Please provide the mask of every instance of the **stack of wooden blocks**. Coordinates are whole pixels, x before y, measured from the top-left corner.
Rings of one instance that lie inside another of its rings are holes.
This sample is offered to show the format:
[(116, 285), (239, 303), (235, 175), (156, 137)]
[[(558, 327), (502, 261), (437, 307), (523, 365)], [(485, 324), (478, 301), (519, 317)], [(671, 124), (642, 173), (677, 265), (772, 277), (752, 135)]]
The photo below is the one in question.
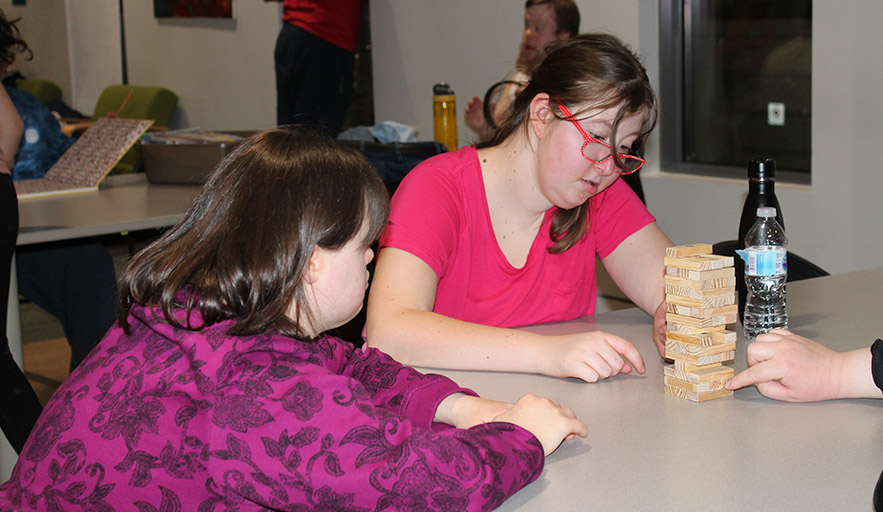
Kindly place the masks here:
[(692, 244), (666, 248), (665, 266), (666, 270), (665, 281), (667, 328), (665, 350), (666, 357), (674, 360), (674, 366), (664, 367), (665, 392), (681, 398), (698, 402), (732, 395), (732, 391), (725, 389), (723, 384), (734, 375), (734, 368), (722, 364), (735, 358), (736, 333), (725, 328), (737, 321), (734, 257), (714, 255), (710, 244)]

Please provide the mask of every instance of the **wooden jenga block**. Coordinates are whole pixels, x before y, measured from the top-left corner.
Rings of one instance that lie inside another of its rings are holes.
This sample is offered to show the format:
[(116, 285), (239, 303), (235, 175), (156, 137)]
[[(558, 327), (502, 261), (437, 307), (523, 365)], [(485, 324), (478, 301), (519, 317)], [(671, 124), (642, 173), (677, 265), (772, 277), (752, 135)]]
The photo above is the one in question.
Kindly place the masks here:
[(679, 360), (674, 360), (674, 368), (685, 373), (692, 373), (698, 370), (708, 368), (718, 367), (723, 366), (721, 362), (714, 363), (706, 365), (695, 365)]
[(737, 313), (734, 313), (707, 318), (698, 318), (670, 313), (666, 313), (666, 321), (670, 323), (676, 323), (699, 328), (714, 327), (714, 326), (730, 324), (737, 322)]
[(684, 287), (665, 284), (664, 288), (666, 295), (685, 297), (699, 300), (712, 299), (723, 296), (726, 297), (735, 293), (735, 285), (721, 288), (707, 289), (696, 289), (688, 287)]
[(683, 361), (695, 365), (707, 365), (713, 363), (729, 361), (735, 358), (735, 343), (728, 343), (703, 347), (691, 344), (679, 342), (667, 339), (665, 345), (665, 357), (671, 359)]
[(724, 330), (722, 331), (712, 332), (697, 334), (687, 334), (670, 331), (666, 333), (666, 339), (678, 342), (685, 343), (705, 347), (735, 342), (737, 338), (736, 332)]
[(736, 297), (734, 292), (732, 293), (726, 293), (709, 297), (701, 298), (695, 298), (671, 294), (666, 294), (666, 302), (701, 309), (706, 309), (734, 304), (736, 303)]
[(676, 288), (686, 288), (696, 290), (708, 290), (726, 288), (735, 286), (735, 276), (727, 277), (707, 279), (698, 280), (682, 278), (680, 277), (667, 275), (663, 277), (667, 289), (669, 285)]
[(733, 395), (733, 391), (723, 388), (703, 393), (697, 393), (675, 386), (665, 384), (665, 392), (674, 396), (696, 402), (701, 402), (717, 398)]
[[(664, 372), (665, 376), (669, 377), (693, 384), (705, 383), (718, 381), (725, 382), (734, 376), (734, 369), (728, 366), (724, 366), (719, 363), (707, 366), (700, 366), (690, 371), (683, 370), (683, 362), (682, 365), (668, 366), (664, 367)], [(693, 391), (699, 391), (697, 388)]]
[[(670, 352), (674, 356), (681, 354), (693, 357), (700, 357), (708, 355), (714, 355), (735, 350), (735, 342), (724, 343), (715, 345), (703, 346), (667, 339), (665, 345), (667, 356)], [(701, 362), (692, 362), (689, 358), (673, 357), (672, 358), (699, 365), (708, 364)]]
[(727, 379), (722, 380), (720, 379), (702, 382), (691, 382), (679, 379), (666, 375), (664, 378), (664, 385), (674, 386), (696, 393), (703, 393), (724, 388)]
[(692, 335), (698, 335), (715, 332), (721, 332), (726, 330), (726, 325), (724, 324), (708, 327), (696, 327), (688, 325), (676, 323), (667, 323), (666, 330), (667, 332), (671, 332)]
[(738, 306), (735, 304), (718, 307), (704, 308), (692, 307), (666, 302), (666, 312), (696, 318), (709, 318), (723, 315), (738, 314)]
[(712, 254), (713, 249), (711, 244), (703, 243), (695, 243), (686, 245), (670, 247), (666, 248), (666, 256), (673, 257), (684, 257), (696, 255)]
[(725, 256), (710, 254), (705, 255), (701, 255), (678, 258), (668, 256), (664, 258), (664, 265), (667, 267), (681, 268), (689, 270), (714, 270), (723, 268), (733, 266), (734, 262), (734, 258), (730, 256)]
[(674, 267), (666, 267), (666, 275), (680, 278), (700, 281), (704, 280), (726, 278), (735, 276), (735, 267), (730, 266), (716, 270), (708, 270), (704, 271), (696, 270), (692, 270)]
[(697, 357), (681, 354), (666, 352), (666, 358), (676, 360), (679, 358), (684, 361), (699, 366), (703, 366), (714, 363), (721, 363), (734, 360), (735, 355), (735, 351), (731, 351), (718, 354), (714, 354)]

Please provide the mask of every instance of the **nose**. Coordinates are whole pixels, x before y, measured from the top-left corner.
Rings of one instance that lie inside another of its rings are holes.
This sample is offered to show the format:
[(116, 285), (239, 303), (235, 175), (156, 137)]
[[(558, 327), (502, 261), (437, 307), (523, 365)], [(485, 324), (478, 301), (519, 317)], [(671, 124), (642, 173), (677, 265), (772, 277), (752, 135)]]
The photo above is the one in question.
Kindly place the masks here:
[(616, 164), (612, 156), (610, 156), (605, 160), (601, 162), (594, 164), (599, 173), (603, 176), (609, 176), (615, 173), (616, 169)]
[(374, 257), (374, 253), (373, 251), (370, 247), (366, 249), (365, 254), (365, 263), (366, 265), (370, 263), (373, 259)]

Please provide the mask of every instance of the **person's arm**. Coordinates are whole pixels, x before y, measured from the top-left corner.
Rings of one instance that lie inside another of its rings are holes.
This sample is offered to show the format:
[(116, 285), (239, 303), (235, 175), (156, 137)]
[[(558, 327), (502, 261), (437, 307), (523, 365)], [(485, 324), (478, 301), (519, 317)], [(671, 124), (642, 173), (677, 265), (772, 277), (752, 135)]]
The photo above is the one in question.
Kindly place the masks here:
[[(389, 404), (381, 396), (395, 397), (443, 395), (458, 386), (442, 376), (424, 376), (437, 387), (423, 388), (427, 381), (385, 356), (374, 354), (340, 361), (332, 344), (322, 350), (336, 360), (302, 359), (287, 353), (274, 353), (271, 365), (265, 350), (243, 354), (240, 362), (215, 389), (220, 417), (213, 425), (208, 441), (213, 448), (209, 470), (215, 474), (233, 475), (240, 479), (236, 490), (244, 500), (275, 509), (294, 503), (310, 503), (314, 507), (336, 509), (342, 506), (364, 509), (406, 507), (400, 500), (429, 509), (446, 497), (456, 498), (461, 510), (490, 510), (540, 475), (545, 457), (567, 437), (588, 435), (585, 425), (567, 408), (529, 394), (490, 421), (465, 429), (445, 429), (434, 431), (420, 426), (427, 404), (415, 399)], [(257, 383), (270, 388), (261, 393), (241, 394)], [(343, 375), (328, 369), (342, 365)]]
[(448, 378), (437, 374), (424, 374), (410, 367), (401, 364), (382, 352), (369, 347), (349, 354), (344, 376), (352, 376), (373, 393), (362, 398), (373, 406), (390, 412), (395, 415), (409, 418), (418, 428), (433, 428), (432, 422), (444, 423), (460, 429), (467, 429), (490, 422), (509, 422), (520, 426), (535, 435), (543, 446), (546, 455), (554, 451), (563, 440), (574, 436), (587, 437), (587, 427), (577, 419), (573, 411), (551, 400), (528, 394), (523, 396), (514, 404), (489, 400), (474, 395), (472, 391), (461, 388)]
[[(864, 348), (843, 352), (833, 351), (814, 341), (785, 330), (778, 329), (759, 336), (747, 348), (749, 368), (735, 376), (726, 384), (727, 388), (733, 390), (754, 384), (759, 392), (768, 398), (796, 402), (805, 402), (849, 398), (883, 398), (883, 391), (875, 384), (872, 368), (872, 349)], [(876, 359), (883, 358), (881, 353)]]
[(9, 173), (14, 165), (14, 160), (24, 127), (23, 122), (4, 87), (0, 87), (0, 151), (2, 151), (0, 166), (0, 172), (4, 172)]
[(546, 336), (520, 330), (487, 326), (455, 319), (432, 312), (438, 283), (436, 274), (424, 261), (407, 252), (389, 247), (380, 249), (368, 301), (367, 320), (367, 345), (385, 351), (403, 364), (427, 367), (537, 373), (559, 377), (575, 377), (590, 382), (622, 373), (629, 373), (634, 368), (642, 374), (645, 369), (643, 360), (635, 347), (625, 339), (599, 331), (557, 336)]
[(484, 114), (484, 103), (482, 99), (475, 95), (466, 105), (464, 112), (464, 119), (467, 125), (479, 136), (479, 140), (483, 141), (488, 139), (490, 134), (490, 129)]
[(639, 307), (653, 317), (653, 337), (660, 355), (664, 357), (665, 347), (664, 262), (665, 248), (675, 245), (662, 231), (654, 221), (631, 235), (618, 245), (609, 255), (602, 259), (602, 263), (618, 287)]

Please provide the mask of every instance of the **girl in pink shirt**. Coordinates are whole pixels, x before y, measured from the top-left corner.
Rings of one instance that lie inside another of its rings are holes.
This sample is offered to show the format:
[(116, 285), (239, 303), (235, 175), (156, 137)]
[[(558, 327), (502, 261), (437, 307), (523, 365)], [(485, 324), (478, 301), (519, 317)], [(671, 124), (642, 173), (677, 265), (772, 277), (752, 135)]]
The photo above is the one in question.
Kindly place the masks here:
[(429, 159), (413, 170), (403, 181), (392, 200), (390, 223), (383, 236), (368, 304), (366, 332), (368, 345), (380, 348), (405, 363), (432, 367), (528, 372), (593, 381), (634, 370), (644, 372), (643, 358), (628, 340), (604, 332), (587, 332), (563, 336), (547, 336), (511, 329), (518, 326), (571, 319), (594, 313), (596, 290), (595, 258), (599, 258), (622, 292), (654, 318), (654, 338), (660, 353), (664, 355), (664, 249), (672, 244), (634, 193), (617, 178), (643, 166), (638, 150), (655, 123), (656, 100), (645, 71), (638, 58), (613, 35), (589, 34), (550, 45), (547, 55), (508, 112), (507, 118), (488, 142)]

